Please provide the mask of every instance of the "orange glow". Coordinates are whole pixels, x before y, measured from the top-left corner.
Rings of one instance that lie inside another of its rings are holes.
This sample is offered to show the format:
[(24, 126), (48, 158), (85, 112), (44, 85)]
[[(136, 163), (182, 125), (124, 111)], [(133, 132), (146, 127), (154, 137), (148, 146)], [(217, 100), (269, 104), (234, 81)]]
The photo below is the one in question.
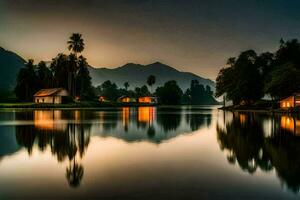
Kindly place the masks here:
[(129, 118), (130, 110), (129, 109), (131, 108), (127, 107), (123, 107), (122, 110), (122, 118), (123, 126), (126, 127), (127, 127), (129, 122)]
[(154, 121), (155, 112), (155, 108), (153, 107), (139, 107), (138, 110), (138, 121), (141, 122), (151, 123), (150, 124)]
[(294, 97), (292, 96), (290, 97), (289, 97), (280, 101), (280, 107), (283, 108), (287, 108), (294, 107)]
[(122, 102), (126, 103), (130, 102), (130, 98), (128, 97), (124, 97), (126, 98), (122, 98), (121, 101)]
[(34, 111), (34, 126), (39, 129), (44, 130), (62, 130), (60, 131), (66, 130), (66, 125), (64, 124), (57, 124), (61, 119), (61, 112), (60, 110), (50, 111), (42, 111), (38, 110), (40, 111)]
[(246, 120), (246, 115), (245, 114), (241, 114), (239, 115), (240, 123), (243, 124), (244, 124)]
[(289, 116), (282, 116), (281, 119), (281, 128), (282, 128), (298, 135), (300, 135), (300, 120), (295, 120), (293, 117)]
[(151, 98), (149, 97), (141, 97), (138, 99), (139, 103), (151, 103)]
[(105, 101), (105, 97), (103, 96), (99, 96), (99, 100), (100, 102), (104, 102)]
[(156, 101), (155, 97), (151, 97), (147, 96), (148, 97), (139, 97), (138, 100), (139, 103), (156, 103)]

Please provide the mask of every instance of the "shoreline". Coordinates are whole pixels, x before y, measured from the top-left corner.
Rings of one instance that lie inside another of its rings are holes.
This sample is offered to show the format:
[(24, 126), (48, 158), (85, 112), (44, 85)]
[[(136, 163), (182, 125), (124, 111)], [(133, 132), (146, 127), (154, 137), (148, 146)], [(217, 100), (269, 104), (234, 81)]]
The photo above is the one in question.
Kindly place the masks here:
[(283, 109), (279, 108), (275, 109), (271, 108), (250, 108), (252, 107), (244, 108), (235, 108), (231, 106), (226, 106), (228, 107), (222, 107), (218, 108), (219, 110), (235, 112), (248, 112), (265, 113), (273, 113), (290, 114), (300, 114), (300, 109), (296, 108), (297, 109)]

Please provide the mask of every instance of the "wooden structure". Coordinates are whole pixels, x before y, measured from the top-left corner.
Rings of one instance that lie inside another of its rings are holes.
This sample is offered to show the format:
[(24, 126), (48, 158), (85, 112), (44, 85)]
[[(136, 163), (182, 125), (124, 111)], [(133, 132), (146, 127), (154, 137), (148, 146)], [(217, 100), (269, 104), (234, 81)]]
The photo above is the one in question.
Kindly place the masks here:
[(145, 97), (140, 97), (138, 98), (138, 102), (144, 104), (157, 104), (158, 102), (157, 97), (153, 96), (143, 96)]
[(294, 94), (288, 97), (281, 100), (280, 103), (280, 108), (287, 109), (296, 107), (300, 106), (300, 93), (294, 93)]
[(136, 101), (137, 103), (136, 98), (131, 97), (127, 96), (124, 95), (124, 96), (119, 97), (117, 101), (121, 103), (136, 103)]
[(46, 103), (59, 104), (63, 103), (63, 98), (69, 96), (68, 91), (62, 88), (51, 88), (49, 89), (42, 89), (35, 93), (34, 96), (34, 102), (37, 103)]

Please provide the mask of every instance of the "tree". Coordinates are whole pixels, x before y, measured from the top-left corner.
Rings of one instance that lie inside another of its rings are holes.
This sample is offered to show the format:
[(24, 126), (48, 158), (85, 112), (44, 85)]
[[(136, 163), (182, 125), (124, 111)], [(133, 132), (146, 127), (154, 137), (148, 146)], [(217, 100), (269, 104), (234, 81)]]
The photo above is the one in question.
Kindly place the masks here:
[(151, 88), (151, 94), (152, 92), (152, 85), (154, 85), (156, 81), (156, 77), (154, 75), (150, 75), (147, 79), (147, 83)]
[(216, 88), (216, 96), (226, 95), (226, 98), (233, 101), (234, 104), (239, 104), (243, 102), (249, 104), (254, 102), (259, 99), (263, 96), (263, 90), (262, 77), (258, 67), (256, 63), (257, 56), (254, 50), (248, 50), (241, 53), (237, 59), (230, 58), (227, 63), (230, 64), (230, 67), (224, 68), (220, 71), (216, 80), (217, 83)]
[(173, 80), (165, 83), (164, 86), (160, 87), (159, 86), (156, 90), (156, 93), (160, 100), (162, 104), (166, 104), (173, 105), (180, 104), (183, 93), (180, 87), (178, 86), (176, 81), (174, 80)]
[(37, 92), (38, 88), (36, 87), (38, 86), (37, 81), (37, 77), (35, 71), (34, 61), (31, 59), (29, 59), (27, 63), (26, 62), (25, 67), (21, 68), (17, 76), (17, 83), (15, 88), (15, 92), (18, 99), (22, 101), (32, 101), (34, 93)]
[(68, 45), (68, 49), (74, 53), (76, 55), (78, 54), (76, 53), (81, 53), (84, 49), (85, 45), (84, 41), (82, 37), (82, 34), (78, 33), (73, 33), (70, 37), (67, 43)]
[(293, 64), (289, 63), (282, 66), (277, 67), (277, 69), (272, 72), (270, 78), (271, 76), (270, 81), (266, 83), (265, 87), (265, 91), (266, 93), (271, 95), (275, 100), (279, 100), (281, 98), (286, 97), (296, 92), (300, 91), (300, 70), (296, 69), (297, 68)]
[(129, 86), (130, 86), (128, 82), (125, 82), (124, 85), (126, 91), (127, 91)]
[(51, 63), (50, 68), (53, 74), (54, 84), (53, 82), (54, 87), (62, 87), (68, 89), (68, 67), (67, 67), (69, 63), (68, 62), (68, 56), (64, 54), (60, 53), (54, 58), (53, 58)]
[(83, 38), (82, 39), (82, 34), (78, 33), (73, 33), (70, 37), (68, 43), (67, 41), (68, 47), (68, 49), (73, 52), (69, 55), (69, 59), (68, 80), (68, 89), (72, 96), (75, 96), (77, 92), (76, 91), (76, 82), (75, 80), (78, 67), (77, 64), (78, 60), (77, 59), (77, 54), (82, 52), (84, 49), (85, 44)]
[(118, 88), (116, 84), (111, 82), (111, 81), (108, 80), (106, 81), (105, 82), (101, 84), (101, 95), (105, 96), (108, 100), (115, 101), (119, 97), (119, 93)]
[(88, 99), (90, 99), (95, 96), (94, 93), (91, 81), (91, 77), (90, 77), (88, 68), (88, 64), (86, 60), (87, 59), (82, 56), (79, 56), (78, 65), (78, 70), (76, 78), (76, 87), (77, 85), (76, 91), (80, 93), (76, 95), (79, 95), (81, 100)]
[(45, 62), (43, 61), (42, 61), (38, 64), (37, 69), (37, 73), (36, 71), (37, 76), (37, 80), (39, 88), (39, 89), (48, 88), (52, 87), (53, 83), (53, 76), (51, 70), (47, 67)]

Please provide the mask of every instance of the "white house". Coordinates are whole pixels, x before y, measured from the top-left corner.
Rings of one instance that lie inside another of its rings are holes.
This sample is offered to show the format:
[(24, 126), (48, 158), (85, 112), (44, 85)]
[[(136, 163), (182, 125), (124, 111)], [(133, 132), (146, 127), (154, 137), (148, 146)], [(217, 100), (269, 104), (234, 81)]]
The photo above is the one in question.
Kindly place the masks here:
[(59, 104), (63, 103), (63, 97), (69, 96), (68, 91), (62, 88), (50, 88), (48, 89), (42, 89), (35, 93), (34, 96), (34, 102), (37, 103), (48, 103)]

